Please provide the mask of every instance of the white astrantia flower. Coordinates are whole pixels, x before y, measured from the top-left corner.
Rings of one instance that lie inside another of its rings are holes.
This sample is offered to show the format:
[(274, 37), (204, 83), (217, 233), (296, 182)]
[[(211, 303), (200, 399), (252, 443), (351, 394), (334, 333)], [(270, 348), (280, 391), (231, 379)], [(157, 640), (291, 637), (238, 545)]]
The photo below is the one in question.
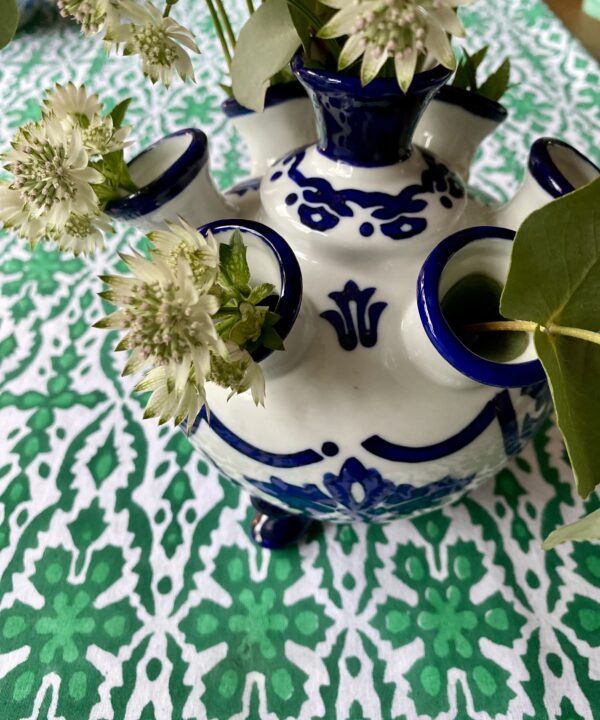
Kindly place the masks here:
[(179, 223), (168, 223), (168, 230), (159, 230), (150, 232), (148, 236), (154, 245), (156, 254), (164, 258), (171, 268), (175, 267), (181, 254), (184, 255), (191, 269), (196, 287), (200, 290), (212, 287), (217, 279), (219, 268), (219, 245), (210, 230), (205, 237), (184, 220), (180, 219)]
[(144, 418), (159, 417), (159, 424), (163, 424), (173, 417), (175, 426), (185, 421), (189, 432), (191, 431), (194, 421), (206, 403), (206, 399), (203, 382), (196, 383), (193, 370), (182, 392), (178, 393), (175, 390), (175, 380), (169, 367), (158, 366), (147, 372), (142, 381), (136, 385), (135, 390), (139, 392), (151, 392), (144, 414)]
[(232, 389), (229, 397), (250, 390), (255, 404), (264, 406), (265, 390), (265, 380), (261, 369), (248, 352), (239, 348), (235, 343), (227, 343), (227, 355), (223, 357), (211, 357), (211, 371), (208, 379), (225, 388)]
[(199, 50), (190, 31), (170, 17), (166, 17), (148, 0), (142, 5), (130, 0), (120, 0), (119, 6), (121, 14), (131, 21), (122, 23), (110, 29), (105, 38), (106, 41), (118, 47), (122, 45), (124, 54), (140, 54), (143, 72), (154, 82), (161, 81), (167, 88), (171, 83), (174, 68), (183, 80), (190, 79), (194, 80), (194, 73), (188, 50), (199, 54)]
[(57, 0), (57, 4), (60, 14), (64, 17), (73, 19), (79, 24), (84, 34), (91, 36), (96, 34), (119, 23), (119, 8), (120, 0)]
[(66, 86), (57, 85), (53, 90), (48, 91), (43, 103), (43, 112), (46, 117), (53, 117), (59, 120), (68, 134), (74, 126), (78, 128), (86, 151), (91, 155), (102, 155), (123, 149), (129, 144), (126, 140), (131, 128), (127, 126), (115, 130), (111, 115), (102, 116), (103, 105), (100, 101), (97, 94), (88, 94), (84, 85), (77, 87), (70, 81)]
[(43, 110), (45, 114), (50, 114), (61, 120), (73, 117), (84, 116), (89, 123), (94, 116), (101, 113), (103, 106), (97, 94), (88, 94), (85, 85), (76, 86), (71, 81), (64, 86), (56, 84), (55, 88), (46, 92), (46, 96), (43, 101)]
[(6, 169), (15, 177), (8, 185), (9, 189), (18, 193), (20, 214), (14, 213), (17, 202), (15, 193), (11, 194), (11, 210), (5, 212), (12, 215), (8, 222), (21, 235), (25, 226), (41, 224), (34, 235), (44, 232), (45, 228), (52, 227), (58, 230), (63, 228), (72, 214), (97, 214), (98, 200), (91, 185), (103, 182), (103, 175), (88, 165), (88, 154), (84, 147), (81, 134), (76, 128), (67, 134), (57, 118), (50, 118), (38, 123), (28, 123), (19, 130), (12, 141), (12, 149), (3, 155)]
[(366, 85), (374, 79), (389, 58), (393, 59), (398, 83), (404, 91), (408, 90), (415, 72), (419, 56), (429, 57), (452, 70), (457, 63), (447, 34), (464, 36), (464, 29), (456, 13), (456, 7), (470, 4), (475, 0), (321, 0), (324, 4), (339, 10), (320, 31), (319, 36), (323, 38), (348, 37), (340, 54), (338, 64), (340, 70), (349, 66), (362, 56), (360, 75), (362, 84)]
[(105, 213), (86, 214), (81, 215), (72, 214), (68, 219), (64, 227), (59, 230), (48, 228), (46, 232), (48, 237), (56, 242), (61, 251), (72, 251), (75, 256), (81, 255), (93, 255), (95, 251), (104, 249), (104, 233), (110, 233), (115, 232), (110, 219)]
[(193, 372), (194, 382), (201, 386), (210, 370), (211, 356), (225, 354), (225, 345), (218, 336), (212, 317), (219, 310), (219, 300), (214, 296), (201, 291), (196, 287), (192, 270), (184, 254), (180, 254), (174, 267), (157, 254), (150, 260), (136, 253), (121, 256), (135, 277), (127, 278), (112, 276), (102, 278), (112, 288), (102, 296), (119, 307), (117, 311), (98, 323), (97, 327), (111, 327), (128, 330), (127, 334), (116, 348), (132, 350), (124, 375), (158, 365), (167, 368), (176, 396), (181, 397)]

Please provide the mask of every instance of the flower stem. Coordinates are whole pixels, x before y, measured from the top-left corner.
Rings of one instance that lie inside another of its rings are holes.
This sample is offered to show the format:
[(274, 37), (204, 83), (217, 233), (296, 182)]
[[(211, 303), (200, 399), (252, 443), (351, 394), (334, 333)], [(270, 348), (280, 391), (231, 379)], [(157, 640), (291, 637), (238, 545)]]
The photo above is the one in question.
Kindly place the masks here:
[(542, 326), (537, 323), (528, 321), (499, 321), (485, 322), (466, 325), (462, 327), (462, 331), (474, 333), (490, 331), (516, 331), (535, 332), (538, 328), (543, 332), (553, 335), (559, 335), (578, 339), (600, 345), (600, 332), (562, 326), (552, 323), (547, 326)]
[(206, 3), (221, 46), (226, 63), (229, 70), (231, 67), (231, 54), (224, 34), (222, 25), (212, 0), (206, 0)]
[(219, 12), (225, 28), (229, 41), (232, 51), (235, 46), (236, 40), (228, 15), (222, 0), (216, 0), (216, 5)]
[(166, 0), (165, 9), (164, 7), (163, 16), (164, 18), (169, 17), (172, 6), (178, 2), (178, 0)]
[(246, 3), (249, 14), (252, 15), (255, 11), (255, 9), (252, 0), (246, 0)]

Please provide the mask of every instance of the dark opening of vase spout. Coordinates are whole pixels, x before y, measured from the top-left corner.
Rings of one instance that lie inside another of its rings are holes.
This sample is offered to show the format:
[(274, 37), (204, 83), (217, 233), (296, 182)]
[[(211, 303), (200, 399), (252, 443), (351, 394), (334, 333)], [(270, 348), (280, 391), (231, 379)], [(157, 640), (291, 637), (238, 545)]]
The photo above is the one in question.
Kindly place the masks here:
[(319, 151), (327, 157), (357, 166), (374, 167), (389, 165), (405, 160), (410, 156), (413, 133), (422, 114), (435, 93), (450, 77), (451, 71), (440, 65), (416, 75), (406, 94), (401, 90), (395, 78), (378, 78), (363, 88), (359, 78), (306, 67), (300, 54), (292, 62), (292, 70), (306, 89), (315, 111)]

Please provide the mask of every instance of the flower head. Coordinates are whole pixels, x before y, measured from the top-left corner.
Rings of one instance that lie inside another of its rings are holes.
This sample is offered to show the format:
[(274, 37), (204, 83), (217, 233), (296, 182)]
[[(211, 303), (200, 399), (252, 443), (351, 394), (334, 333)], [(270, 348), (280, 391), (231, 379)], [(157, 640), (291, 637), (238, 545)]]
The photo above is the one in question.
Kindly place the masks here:
[[(21, 224), (26, 220), (35, 220), (42, 224), (38, 231), (43, 233), (45, 227), (63, 228), (71, 214), (97, 213), (98, 201), (91, 184), (103, 182), (103, 177), (99, 172), (88, 166), (88, 155), (83, 145), (81, 134), (77, 129), (66, 135), (59, 120), (52, 118), (39, 123), (29, 123), (18, 131), (12, 143), (12, 150), (5, 154), (5, 168), (15, 176), (7, 187), (13, 191), (9, 221), (12, 225)], [(18, 193), (20, 213), (14, 214), (17, 198)]]
[(339, 10), (319, 32), (319, 37), (330, 38), (349, 35), (337, 61), (340, 69), (344, 69), (363, 56), (360, 74), (362, 84), (366, 85), (376, 77), (388, 58), (393, 58), (398, 82), (403, 91), (408, 90), (415, 72), (419, 56), (429, 56), (448, 68), (454, 68), (456, 63), (447, 34), (464, 35), (464, 30), (454, 8), (471, 3), (475, 0), (321, 0), (324, 4)]
[(86, 151), (91, 155), (102, 155), (122, 149), (127, 145), (126, 139), (130, 131), (130, 127), (115, 128), (111, 115), (102, 116), (103, 105), (100, 101), (97, 94), (89, 94), (83, 85), (78, 87), (70, 82), (65, 86), (56, 85), (54, 89), (47, 92), (46, 97), (43, 102), (43, 110), (45, 117), (55, 118), (59, 120), (67, 133), (76, 127), (79, 131)]
[(57, 4), (60, 14), (66, 18), (71, 18), (77, 22), (81, 27), (82, 31), (88, 36), (95, 35), (116, 19), (117, 12), (115, 6), (117, 4), (116, 0), (58, 0)]
[(200, 290), (212, 287), (217, 279), (219, 268), (219, 245), (210, 230), (206, 238), (184, 220), (179, 220), (181, 222), (168, 224), (168, 231), (159, 230), (151, 232), (148, 236), (154, 244), (156, 253), (163, 258), (172, 269), (176, 266), (180, 255), (184, 255), (192, 273), (196, 287)]
[(143, 6), (130, 0), (121, 0), (120, 7), (123, 16), (131, 21), (116, 26), (107, 33), (106, 41), (118, 46), (123, 44), (125, 54), (139, 54), (142, 60), (143, 72), (154, 82), (160, 81), (167, 87), (171, 84), (173, 67), (184, 81), (189, 78), (194, 79), (194, 73), (190, 57), (186, 49), (198, 54), (199, 50), (190, 31), (169, 17), (163, 17), (162, 13), (148, 0)]
[[(118, 328), (127, 332), (115, 349), (131, 352), (123, 374), (144, 370), (148, 373), (136, 387), (137, 391), (152, 391), (144, 417), (158, 417), (160, 424), (173, 417), (177, 425), (185, 420), (189, 429), (205, 403), (205, 382), (212, 381), (230, 390), (232, 395), (250, 391), (256, 404), (264, 404), (265, 386), (262, 371), (246, 348), (257, 348), (265, 326), (272, 329), (273, 315), (266, 305), (257, 304), (270, 293), (272, 286), (266, 284), (250, 288), (248, 268), (238, 268), (243, 279), (238, 282), (226, 272), (227, 258), (235, 264), (245, 264), (245, 250), (240, 236), (232, 238), (222, 259), (219, 245), (211, 232), (205, 237), (181, 219), (179, 224), (170, 224), (167, 230), (155, 231), (149, 235), (154, 244), (149, 259), (137, 253), (121, 256), (134, 277), (107, 276), (102, 278), (110, 287), (100, 295), (118, 307), (116, 311), (96, 324), (99, 328)], [(246, 296), (255, 298), (250, 302), (245, 300)]]
[(265, 391), (264, 377), (260, 366), (255, 362), (247, 351), (241, 349), (234, 343), (227, 343), (227, 357), (213, 357), (211, 361), (211, 371), (208, 379), (223, 387), (231, 389), (230, 397), (250, 389), (255, 403), (264, 405)]
[(103, 213), (99, 212), (94, 214), (89, 213), (79, 214), (74, 213), (70, 215), (64, 227), (60, 229), (49, 228), (45, 231), (49, 238), (55, 240), (61, 251), (71, 251), (76, 256), (81, 255), (92, 255), (95, 251), (104, 249), (104, 233), (115, 232), (109, 217)]
[(135, 277), (131, 279), (113, 276), (103, 278), (112, 288), (102, 296), (121, 308), (98, 324), (99, 327), (116, 327), (129, 331), (117, 348), (133, 350), (123, 374), (128, 374), (155, 365), (169, 368), (169, 377), (173, 377), (175, 390), (181, 394), (193, 368), (196, 383), (203, 383), (210, 367), (210, 353), (223, 354), (224, 345), (217, 334), (212, 318), (219, 308), (219, 302), (216, 296), (200, 292), (194, 282), (193, 272), (184, 254), (180, 254), (174, 267), (156, 254), (151, 261), (137, 254), (121, 256)]

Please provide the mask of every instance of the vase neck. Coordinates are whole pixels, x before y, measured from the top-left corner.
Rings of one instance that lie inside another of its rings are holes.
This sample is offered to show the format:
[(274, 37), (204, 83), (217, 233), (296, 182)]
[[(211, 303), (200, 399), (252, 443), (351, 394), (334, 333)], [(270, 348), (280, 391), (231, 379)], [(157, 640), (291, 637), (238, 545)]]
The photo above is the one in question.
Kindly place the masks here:
[(416, 75), (408, 91), (404, 93), (399, 87), (395, 78), (376, 79), (365, 87), (361, 86), (359, 78), (304, 67), (301, 56), (297, 56), (292, 63), (292, 69), (306, 89), (314, 108), (318, 139), (317, 146), (319, 151), (328, 158), (356, 166), (376, 167), (394, 164), (406, 160), (411, 154), (412, 137), (419, 119), (436, 91), (448, 80), (451, 72), (441, 66)]

